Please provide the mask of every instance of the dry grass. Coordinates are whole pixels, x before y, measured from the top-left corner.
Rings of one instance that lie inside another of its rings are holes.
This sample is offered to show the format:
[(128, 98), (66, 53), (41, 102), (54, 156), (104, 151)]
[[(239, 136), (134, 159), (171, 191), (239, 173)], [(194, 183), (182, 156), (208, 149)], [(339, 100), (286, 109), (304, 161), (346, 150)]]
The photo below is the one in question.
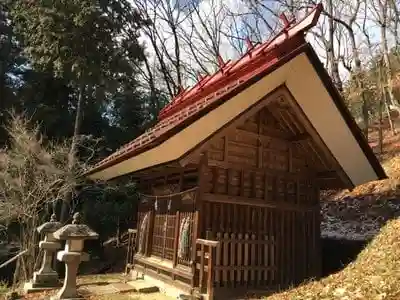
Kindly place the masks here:
[(389, 222), (381, 231), (378, 235), (363, 252), (361, 252), (356, 261), (340, 272), (334, 274), (319, 281), (311, 282), (283, 293), (273, 295), (267, 298), (271, 300), (307, 300), (313, 300), (344, 299), (342, 300), (364, 299), (391, 300), (400, 299), (400, 225), (400, 220), (398, 219)]

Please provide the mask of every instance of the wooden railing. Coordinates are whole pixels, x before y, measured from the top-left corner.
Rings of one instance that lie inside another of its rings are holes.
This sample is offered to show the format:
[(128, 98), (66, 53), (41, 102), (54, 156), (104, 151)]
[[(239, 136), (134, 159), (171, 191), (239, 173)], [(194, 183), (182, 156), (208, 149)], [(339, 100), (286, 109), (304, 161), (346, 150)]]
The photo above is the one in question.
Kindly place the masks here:
[(200, 293), (207, 293), (209, 300), (214, 300), (214, 277), (215, 273), (214, 269), (215, 263), (215, 250), (219, 248), (219, 242), (210, 240), (198, 239), (196, 241), (197, 254), (196, 257), (196, 267), (195, 276), (198, 281), (198, 285)]
[(137, 240), (136, 242), (137, 236), (137, 229), (128, 229), (128, 244), (127, 251), (126, 262), (125, 273), (127, 273), (131, 270), (133, 269), (134, 261), (134, 256), (136, 252), (136, 248)]

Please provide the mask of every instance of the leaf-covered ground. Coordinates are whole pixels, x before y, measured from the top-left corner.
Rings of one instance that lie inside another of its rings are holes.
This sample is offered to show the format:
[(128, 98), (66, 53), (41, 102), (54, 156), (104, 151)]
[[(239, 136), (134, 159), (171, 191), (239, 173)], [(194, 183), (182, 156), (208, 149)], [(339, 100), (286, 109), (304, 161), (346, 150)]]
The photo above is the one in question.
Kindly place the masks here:
[(386, 172), (389, 178), (385, 180), (375, 181), (356, 187), (354, 190), (333, 191), (325, 192), (322, 196), (321, 209), (322, 217), (321, 232), (323, 237), (342, 238), (356, 240), (370, 240), (377, 234), (382, 226), (389, 220), (396, 218), (400, 216), (400, 134), (394, 136), (389, 132), (385, 132), (384, 141), (384, 154), (378, 154), (377, 132), (373, 132), (370, 136), (370, 144), (379, 157)]
[(268, 297), (269, 300), (331, 300), (335, 299), (350, 300), (357, 299), (396, 300), (400, 298), (400, 220), (396, 219), (388, 222), (374, 239), (360, 254), (357, 259), (342, 271), (325, 278), (319, 281), (315, 281), (285, 292)]

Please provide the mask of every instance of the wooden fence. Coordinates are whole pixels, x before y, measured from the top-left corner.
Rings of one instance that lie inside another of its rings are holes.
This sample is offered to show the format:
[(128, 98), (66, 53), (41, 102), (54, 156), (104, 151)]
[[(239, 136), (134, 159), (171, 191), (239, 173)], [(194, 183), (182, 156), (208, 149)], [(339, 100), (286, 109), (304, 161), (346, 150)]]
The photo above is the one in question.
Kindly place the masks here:
[(275, 280), (277, 268), (276, 263), (276, 256), (275, 241), (273, 236), (242, 233), (222, 233), (220, 232), (216, 234), (214, 239), (220, 243), (220, 247), (216, 250), (215, 265), (215, 280), (216, 286), (224, 287), (239, 286), (263, 286), (272, 284)]

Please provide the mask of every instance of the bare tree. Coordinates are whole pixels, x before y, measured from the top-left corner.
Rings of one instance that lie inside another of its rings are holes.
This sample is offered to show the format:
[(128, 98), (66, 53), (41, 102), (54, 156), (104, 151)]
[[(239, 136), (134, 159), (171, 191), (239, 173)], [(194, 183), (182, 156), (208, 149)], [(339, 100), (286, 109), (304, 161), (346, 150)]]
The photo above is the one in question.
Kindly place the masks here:
[(34, 229), (44, 221), (44, 217), (49, 217), (45, 210), (51, 208), (55, 200), (60, 199), (68, 192), (72, 190), (79, 182), (77, 174), (84, 169), (83, 165), (75, 164), (73, 171), (69, 165), (69, 144), (45, 144), (39, 132), (39, 126), (31, 126), (25, 117), (12, 114), (11, 123), (6, 127), (11, 139), (11, 146), (0, 150), (0, 222), (5, 225), (17, 221), (20, 231), (17, 237), (21, 250), (27, 250), (27, 254), (19, 258), (14, 276), (14, 281), (28, 280), (32, 276), (37, 255), (37, 237)]
[(368, 6), (368, 10), (372, 16), (372, 20), (379, 26), (380, 30), (380, 41), (381, 51), (383, 56), (385, 68), (386, 86), (389, 97), (389, 101), (393, 107), (399, 107), (400, 103), (395, 97), (393, 91), (393, 79), (392, 68), (389, 54), (388, 39), (388, 27), (390, 22), (389, 18), (391, 11), (392, 6), (390, 0), (371, 0), (367, 2)]

